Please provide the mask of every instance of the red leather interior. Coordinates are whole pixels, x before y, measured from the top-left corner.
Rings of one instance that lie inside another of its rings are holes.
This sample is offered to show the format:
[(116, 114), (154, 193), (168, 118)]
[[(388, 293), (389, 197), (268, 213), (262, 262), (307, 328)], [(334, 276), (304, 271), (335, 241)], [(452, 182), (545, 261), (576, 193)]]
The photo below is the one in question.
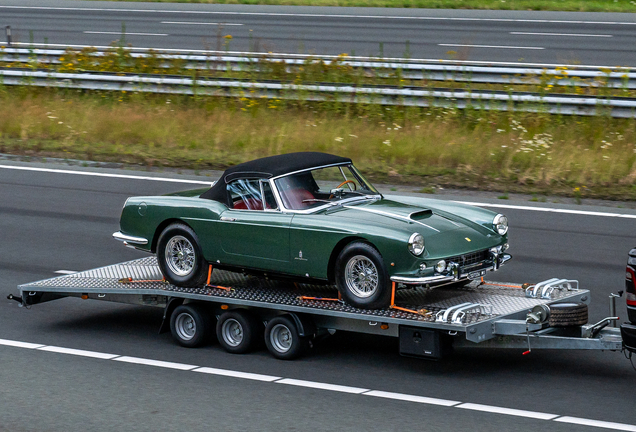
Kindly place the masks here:
[(282, 195), (285, 202), (285, 206), (290, 209), (302, 209), (314, 203), (311, 202), (302, 202), (305, 200), (309, 200), (315, 198), (313, 194), (305, 189), (293, 189), (285, 191)]
[(255, 199), (251, 198), (246, 198), (248, 199), (241, 200), (234, 202), (233, 208), (235, 209), (254, 210), (263, 210), (262, 203), (260, 200)]

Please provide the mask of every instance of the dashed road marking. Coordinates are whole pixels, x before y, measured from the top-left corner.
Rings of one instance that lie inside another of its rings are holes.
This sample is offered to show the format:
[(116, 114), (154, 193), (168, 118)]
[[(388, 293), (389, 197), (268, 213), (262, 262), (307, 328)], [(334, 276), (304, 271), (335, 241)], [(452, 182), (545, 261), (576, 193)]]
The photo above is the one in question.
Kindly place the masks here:
[(52, 352), (80, 356), (92, 358), (104, 359), (108, 360), (113, 359), (120, 356), (119, 355), (90, 351), (75, 349), (53, 346), (43, 346), (36, 349), (49, 352)]
[(244, 24), (239, 23), (235, 23), (213, 22), (191, 22), (165, 21), (161, 21), (162, 24), (188, 25), (209, 25), (230, 26), (243, 26)]
[(560, 33), (534, 32), (510, 32), (510, 34), (517, 35), (528, 35), (549, 36), (553, 36), (576, 37), (597, 37), (612, 38), (614, 35), (602, 34), (582, 34)]
[(77, 273), (77, 271), (69, 270), (58, 270), (53, 273), (59, 274), (68, 275)]
[(281, 377), (243, 372), (221, 369), (206, 367), (201, 367), (192, 370), (195, 372), (197, 372), (215, 375), (238, 378), (269, 382), (277, 381), (282, 379)]
[(152, 366), (179, 370), (188, 371), (198, 368), (198, 366), (164, 361), (133, 357), (125, 356), (121, 356), (119, 357), (113, 358), (113, 360), (123, 362), (142, 365)]
[(502, 407), (461, 402), (435, 398), (354, 387), (335, 384), (301, 380), (237, 371), (198, 366), (186, 364), (112, 354), (24, 342), (12, 340), (0, 339), (0, 346), (6, 346), (19, 348), (34, 349), (60, 354), (75, 355), (84, 357), (117, 361), (127, 363), (178, 370), (186, 372), (196, 372), (233, 378), (246, 379), (307, 388), (376, 397), (400, 401), (441, 406), (452, 408), (459, 408), (495, 414), (499, 414), (530, 418), (538, 420), (551, 421), (631, 432), (636, 432), (636, 425), (564, 416), (546, 413)]
[(469, 403), (464, 403), (456, 406), (458, 408), (473, 410), (477, 411), (501, 414), (510, 415), (521, 417), (525, 417), (543, 420), (551, 420), (559, 417), (558, 415), (524, 410), (505, 408), (501, 407), (477, 404)]
[(512, 46), (508, 46), (486, 45), (460, 44), (446, 43), (441, 43), (437, 46), (456, 47), (463, 47), (478, 48), (501, 49), (514, 49), (537, 50), (544, 50), (544, 47), (534, 47)]

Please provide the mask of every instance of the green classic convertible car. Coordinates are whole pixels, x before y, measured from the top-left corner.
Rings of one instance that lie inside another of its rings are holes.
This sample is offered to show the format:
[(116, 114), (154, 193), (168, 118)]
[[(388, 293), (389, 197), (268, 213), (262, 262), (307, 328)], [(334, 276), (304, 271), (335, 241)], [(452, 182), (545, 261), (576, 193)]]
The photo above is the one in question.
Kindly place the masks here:
[(209, 267), (276, 277), (290, 277), (299, 281), (335, 283), (343, 298), (354, 307), (371, 309), (389, 306), (393, 286), (463, 284), (499, 267), (512, 257), (506, 253), (508, 222), (505, 216), (482, 209), (439, 200), (418, 199), (416, 205), (384, 198), (353, 165), (351, 159), (317, 152), (302, 152), (262, 158), (231, 167), (209, 188), (161, 196), (131, 197), (126, 201), (121, 215), (120, 230), (112, 235), (132, 247), (156, 254), (162, 273), (170, 283), (185, 287), (201, 286), (205, 283)]

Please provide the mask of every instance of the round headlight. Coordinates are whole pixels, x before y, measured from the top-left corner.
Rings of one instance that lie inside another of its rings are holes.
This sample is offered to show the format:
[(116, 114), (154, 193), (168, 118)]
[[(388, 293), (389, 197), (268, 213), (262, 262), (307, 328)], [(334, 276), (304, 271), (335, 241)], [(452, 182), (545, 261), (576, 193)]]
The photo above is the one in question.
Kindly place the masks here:
[(424, 251), (425, 247), (424, 239), (422, 235), (418, 233), (413, 233), (410, 237), (408, 243), (408, 248), (411, 253), (417, 256), (421, 255)]
[(496, 232), (501, 235), (505, 235), (507, 233), (508, 229), (508, 221), (507, 217), (501, 214), (498, 214), (494, 217), (493, 222), (493, 227)]
[(438, 273), (442, 273), (446, 268), (446, 264), (445, 260), (441, 260), (435, 264), (435, 269)]

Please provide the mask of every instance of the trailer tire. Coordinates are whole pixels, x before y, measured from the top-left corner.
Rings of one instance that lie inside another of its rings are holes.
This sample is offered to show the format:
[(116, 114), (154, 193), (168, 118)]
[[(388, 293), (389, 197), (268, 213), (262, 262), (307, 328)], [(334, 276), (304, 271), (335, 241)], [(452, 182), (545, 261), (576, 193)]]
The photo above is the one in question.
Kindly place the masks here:
[(268, 322), (265, 331), (265, 343), (268, 350), (275, 358), (283, 360), (293, 360), (303, 355), (309, 347), (309, 342), (308, 338), (300, 336), (297, 326), (293, 319), (287, 315), (275, 317)]
[(200, 287), (206, 282), (207, 274), (207, 264), (203, 256), (196, 233), (187, 225), (180, 223), (174, 223), (165, 228), (159, 237), (157, 245), (157, 260), (161, 271), (166, 280), (174, 285), (182, 287)]
[(253, 315), (246, 311), (242, 310), (226, 311), (218, 318), (216, 329), (217, 338), (220, 344), (228, 353), (241, 354), (252, 351), (257, 345), (261, 339), (263, 332), (263, 325)]
[(549, 325), (552, 327), (567, 327), (580, 326), (586, 324), (588, 321), (588, 306), (584, 303), (559, 303), (555, 304), (549, 305), (550, 310)]
[(391, 295), (391, 281), (384, 261), (378, 250), (369, 243), (357, 241), (349, 244), (341, 251), (335, 263), (335, 278), (338, 289), (345, 301), (352, 306), (362, 309), (379, 309), (389, 307)]
[(201, 346), (210, 341), (214, 336), (213, 315), (205, 310), (201, 305), (193, 304), (187, 305), (181, 305), (175, 308), (170, 317), (170, 327), (172, 335), (176, 342), (185, 347), (192, 348)]

